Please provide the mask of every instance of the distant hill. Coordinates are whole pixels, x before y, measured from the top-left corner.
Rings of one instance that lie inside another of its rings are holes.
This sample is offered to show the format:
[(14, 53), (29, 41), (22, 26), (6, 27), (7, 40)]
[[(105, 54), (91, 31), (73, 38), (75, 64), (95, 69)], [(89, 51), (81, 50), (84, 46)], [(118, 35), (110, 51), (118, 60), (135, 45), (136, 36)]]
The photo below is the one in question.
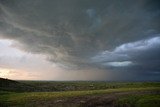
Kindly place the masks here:
[(18, 92), (29, 91), (33, 91), (37, 90), (37, 88), (33, 86), (27, 84), (12, 80), (8, 79), (0, 78), (0, 91), (11, 91)]
[(27, 81), (18, 81), (2, 78), (0, 78), (0, 91), (4, 91), (17, 92), (43, 92), (41, 91), (45, 92), (58, 91), (55, 87), (55, 84), (50, 84), (50, 82), (43, 82), (37, 81), (39, 82)]

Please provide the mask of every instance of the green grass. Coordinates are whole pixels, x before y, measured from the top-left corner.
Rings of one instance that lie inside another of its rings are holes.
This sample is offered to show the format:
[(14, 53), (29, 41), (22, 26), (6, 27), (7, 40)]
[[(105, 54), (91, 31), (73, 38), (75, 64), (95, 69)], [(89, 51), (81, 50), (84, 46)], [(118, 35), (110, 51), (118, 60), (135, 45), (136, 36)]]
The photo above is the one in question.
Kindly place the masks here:
[(72, 91), (56, 92), (32, 92), (16, 93), (6, 93), (1, 95), (0, 98), (0, 104), (7, 105), (27, 105), (31, 103), (31, 102), (38, 101), (46, 101), (52, 99), (52, 100), (60, 98), (64, 98), (62, 99), (73, 97), (79, 96), (94, 95), (106, 94), (116, 92), (136, 91), (153, 90), (160, 90), (160, 88), (156, 87), (149, 87), (145, 88), (124, 88), (114, 89), (98, 90), (79, 91)]
[(126, 106), (133, 107), (160, 107), (160, 95), (155, 95), (149, 94), (147, 95), (133, 95), (125, 97), (122, 97), (118, 99), (117, 103), (118, 107), (122, 107)]

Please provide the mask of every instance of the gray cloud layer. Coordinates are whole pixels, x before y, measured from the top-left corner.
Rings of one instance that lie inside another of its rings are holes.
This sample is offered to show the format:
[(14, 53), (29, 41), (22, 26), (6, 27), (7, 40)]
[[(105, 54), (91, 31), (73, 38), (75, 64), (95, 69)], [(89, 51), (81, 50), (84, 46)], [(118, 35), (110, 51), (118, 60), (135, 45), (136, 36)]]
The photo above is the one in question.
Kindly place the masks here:
[(99, 67), (103, 69), (109, 69), (115, 71), (120, 71), (124, 70), (131, 71), (137, 70), (136, 75), (140, 70), (142, 73), (142, 78), (144, 73), (152, 71), (156, 72), (160, 72), (160, 55), (159, 57), (160, 49), (160, 38), (160, 7), (160, 2), (155, 0), (143, 0), (139, 1), (123, 0), (119, 1), (113, 0), (100, 0), (102, 1), (94, 0), (11, 0), (0, 0), (0, 34), (1, 38), (13, 39), (19, 41), (19, 44), (16, 44), (16, 47), (28, 52), (42, 54), (46, 55), (50, 61), (74, 68), (84, 68), (82, 67), (90, 68)]
[[(144, 70), (148, 70), (149, 67), (153, 69), (149, 69), (151, 70), (155, 70), (156, 68), (158, 72), (160, 70), (158, 66), (160, 66), (159, 60), (160, 50), (160, 36), (156, 37), (154, 37), (146, 40), (142, 40), (130, 43), (123, 44), (117, 47), (112, 51), (107, 51), (109, 50), (100, 53), (97, 55), (91, 58), (92, 61), (98, 64), (100, 64), (104, 66), (122, 67), (125, 66), (136, 66), (137, 69), (137, 66), (142, 66), (146, 69)], [(147, 66), (148, 64), (149, 66)], [(132, 69), (133, 71), (133, 68)]]

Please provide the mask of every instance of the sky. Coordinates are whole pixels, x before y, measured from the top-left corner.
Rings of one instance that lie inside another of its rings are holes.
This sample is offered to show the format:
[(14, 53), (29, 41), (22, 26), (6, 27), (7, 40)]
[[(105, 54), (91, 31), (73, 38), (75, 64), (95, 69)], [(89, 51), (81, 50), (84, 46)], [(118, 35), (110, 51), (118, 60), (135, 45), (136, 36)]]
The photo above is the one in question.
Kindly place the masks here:
[(19, 80), (70, 80), (84, 80), (117, 81), (160, 81), (160, 0), (0, 0), (0, 77)]

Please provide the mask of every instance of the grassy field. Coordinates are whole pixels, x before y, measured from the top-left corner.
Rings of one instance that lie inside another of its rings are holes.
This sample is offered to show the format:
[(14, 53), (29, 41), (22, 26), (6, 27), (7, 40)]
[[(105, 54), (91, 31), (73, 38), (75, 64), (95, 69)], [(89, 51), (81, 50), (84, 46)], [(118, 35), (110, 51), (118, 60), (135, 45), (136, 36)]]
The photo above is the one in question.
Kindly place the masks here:
[[(41, 81), (20, 81), (16, 82), (14, 81), (6, 80), (4, 81), (8, 84), (1, 83), (3, 82), (1, 80), (0, 93), (0, 103), (1, 107), (35, 107), (89, 107), (99, 107), (97, 106), (106, 107), (150, 107), (152, 104), (152, 107), (160, 107), (160, 83), (158, 82), (98, 82), (88, 81), (64, 82)], [(31, 88), (28, 91), (27, 87)], [(17, 91), (16, 89), (17, 86)]]
[(133, 107), (160, 107), (160, 95), (158, 94), (156, 95), (149, 94), (145, 95), (133, 95), (119, 98), (117, 102), (117, 105), (119, 105), (119, 107), (123, 107), (129, 105)]

